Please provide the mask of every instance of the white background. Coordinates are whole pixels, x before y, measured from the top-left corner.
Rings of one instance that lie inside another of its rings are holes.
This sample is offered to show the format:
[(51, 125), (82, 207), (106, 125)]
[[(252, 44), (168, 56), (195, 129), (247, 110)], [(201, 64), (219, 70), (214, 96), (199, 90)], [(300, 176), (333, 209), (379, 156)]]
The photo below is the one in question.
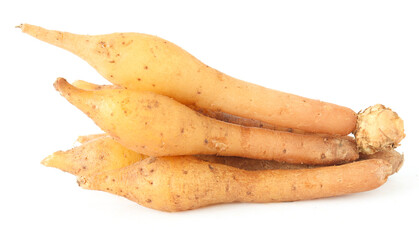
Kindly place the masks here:
[[(0, 208), (1, 229), (0, 239), (170, 239), (266, 238), (287, 239), (318, 239), (381, 238), (418, 239), (419, 191), (418, 117), (419, 41), (419, 1), (245, 1), (189, 1), (85, 1), (81, 3), (74, 1), (39, 1), (1, 1), (0, 6), (1, 141)], [(97, 34), (117, 32), (140, 32), (160, 36), (184, 48), (205, 63), (232, 76), (275, 89), (346, 106), (358, 111), (376, 103), (381, 103), (393, 109), (404, 119), (407, 136), (399, 149), (406, 157), (404, 167), (381, 188), (368, 192), (320, 200), (287, 203), (219, 205), (181, 213), (166, 213), (148, 209), (120, 197), (101, 192), (82, 190), (76, 184), (75, 177), (55, 169), (43, 167), (39, 162), (52, 152), (71, 148), (79, 135), (100, 132), (93, 122), (64, 99), (53, 89), (52, 84), (57, 77), (64, 77), (71, 81), (81, 79), (97, 83), (107, 82), (84, 61), (69, 53), (23, 34), (13, 27), (21, 23), (29, 23), (53, 29), (86, 34)]]

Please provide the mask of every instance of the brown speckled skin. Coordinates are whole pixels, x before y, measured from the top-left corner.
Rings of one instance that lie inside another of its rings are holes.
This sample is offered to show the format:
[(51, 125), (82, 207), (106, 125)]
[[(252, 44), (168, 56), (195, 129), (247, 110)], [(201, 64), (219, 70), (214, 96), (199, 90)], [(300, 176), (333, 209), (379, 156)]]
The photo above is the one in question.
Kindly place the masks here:
[[(201, 156), (194, 157), (148, 158), (141, 154), (128, 150), (108, 136), (96, 135), (90, 135), (80, 139), (90, 139), (80, 146), (67, 151), (58, 151), (42, 162), (47, 166), (58, 168), (64, 171), (80, 176), (79, 182), (84, 188), (101, 190), (123, 196), (145, 206), (165, 211), (177, 211), (190, 209), (223, 202), (261, 202), (290, 201), (332, 196), (368, 190), (383, 183), (387, 175), (393, 173), (398, 170), (402, 159), (397, 152), (377, 154), (373, 156), (387, 161), (374, 159), (334, 167), (318, 167), (301, 165), (293, 165), (270, 161), (246, 159), (231, 157)], [(304, 170), (269, 170), (265, 169), (306, 169)], [(382, 167), (382, 178), (376, 177)], [(386, 161), (392, 162), (393, 169), (386, 169), (390, 166)], [(245, 169), (254, 171), (244, 171), (237, 168)], [(374, 157), (370, 155), (365, 157)]]
[(109, 171), (86, 177), (80, 177), (78, 181), (81, 187), (93, 190), (100, 190), (123, 196), (144, 206), (163, 211), (183, 211), (220, 203), (239, 202), (278, 202), (303, 200), (329, 197), (375, 189), (385, 183), (388, 176), (392, 172), (391, 166), (386, 160), (373, 159), (350, 163), (338, 166), (322, 167), (312, 169), (280, 170), (247, 171), (220, 164), (201, 161), (192, 156), (184, 156), (182, 157), (151, 157), (121, 169)]
[[(66, 151), (58, 151), (44, 159), (42, 162), (45, 166), (57, 168), (75, 175), (89, 175), (108, 170), (118, 169), (127, 166), (143, 159), (148, 158), (148, 156), (134, 152), (124, 147), (106, 134), (91, 134), (93, 135), (80, 136), (77, 140), (83, 144)], [(223, 164), (237, 168), (251, 171), (273, 169), (292, 169), (311, 168), (316, 166), (297, 164), (290, 164), (276, 161), (252, 159), (236, 157), (228, 157), (209, 155), (196, 155), (197, 158), (206, 162)]]
[(296, 164), (310, 164), (327, 165), (352, 161), (358, 159), (358, 153), (354, 142), (344, 137), (309, 135), (277, 131), (260, 128), (251, 128), (219, 121), (205, 116), (168, 97), (149, 92), (142, 92), (123, 89), (110, 89), (91, 91), (87, 91), (74, 87), (62, 78), (58, 78), (54, 85), (59, 92), (70, 102), (85, 113), (101, 128), (124, 146), (132, 150), (150, 156), (171, 156), (204, 154), (209, 155), (235, 156), (259, 159), (283, 161)]
[(186, 105), (195, 105), (199, 108), (225, 112), (234, 115), (257, 120), (277, 126), (302, 130), (306, 132), (346, 135), (354, 130), (356, 122), (356, 113), (348, 108), (270, 89), (236, 79), (218, 71), (204, 64), (183, 49), (170, 42), (155, 36), (136, 33), (118, 33), (94, 36), (73, 34), (65, 32), (47, 30), (39, 27), (23, 23), (20, 27), (23, 32), (41, 40), (70, 51), (85, 60), (103, 76), (111, 82), (129, 89), (151, 91), (171, 97)]
[[(97, 173), (101, 171), (121, 168), (149, 157), (144, 155), (127, 149), (114, 140), (107, 134), (93, 134), (78, 137), (77, 141), (83, 144), (82, 145), (66, 151), (59, 151), (46, 158), (42, 163), (47, 166), (51, 167), (55, 167), (67, 172), (77, 175), (88, 175)], [(292, 164), (277, 161), (263, 160), (235, 157), (218, 156), (210, 155), (196, 155), (195, 157), (206, 162), (222, 164), (250, 171), (281, 169), (299, 169), (321, 167), (318, 165)], [(394, 150), (386, 150), (371, 155), (361, 154), (359, 160), (374, 159), (382, 159), (388, 161), (392, 166), (392, 174), (396, 173), (402, 167), (404, 159), (403, 155)]]
[[(304, 133), (303, 131), (295, 129), (282, 127), (281, 126), (277, 126), (257, 120), (240, 117), (229, 114), (223, 112), (199, 108), (194, 105), (188, 105), (188, 107), (206, 116), (222, 121), (240, 125), (250, 127), (256, 127), (265, 128), (273, 130), (285, 131), (289, 132)], [(112, 89), (120, 89), (121, 87), (114, 85), (99, 85), (84, 81), (85, 80), (77, 80), (72, 83), (72, 85), (78, 88), (85, 90), (91, 90)]]

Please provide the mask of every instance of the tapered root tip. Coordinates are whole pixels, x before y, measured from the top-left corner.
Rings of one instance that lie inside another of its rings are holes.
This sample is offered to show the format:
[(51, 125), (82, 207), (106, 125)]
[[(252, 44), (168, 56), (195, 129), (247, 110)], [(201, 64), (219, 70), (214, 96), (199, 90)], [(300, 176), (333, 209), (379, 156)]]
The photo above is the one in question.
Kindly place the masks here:
[(23, 33), (27, 33), (34, 29), (33, 27), (35, 26), (31, 25), (24, 23), (22, 23), (14, 27), (20, 29)]
[(61, 77), (58, 77), (54, 83), (53, 85), (54, 87), (57, 91), (61, 91), (61, 88), (62, 90), (64, 86), (69, 85), (70, 85), (67, 81), (67, 80)]
[(76, 141), (81, 144), (83, 144), (91, 141), (96, 140), (100, 138), (106, 137), (108, 135), (105, 133), (101, 133), (99, 134), (93, 134), (89, 135), (79, 136)]
[(70, 97), (71, 94), (77, 94), (83, 92), (85, 92), (81, 89), (77, 88), (69, 83), (67, 80), (61, 77), (59, 77), (54, 83), (53, 85), (56, 90), (63, 96), (66, 98)]
[(53, 158), (53, 155), (49, 155), (48, 157), (44, 158), (41, 162), (41, 164), (48, 167), (49, 165), (50, 160)]
[(60, 163), (65, 152), (61, 151), (57, 151), (43, 159), (41, 162), (41, 164), (47, 167), (54, 167), (62, 170), (64, 171), (66, 171), (59, 166), (61, 166)]

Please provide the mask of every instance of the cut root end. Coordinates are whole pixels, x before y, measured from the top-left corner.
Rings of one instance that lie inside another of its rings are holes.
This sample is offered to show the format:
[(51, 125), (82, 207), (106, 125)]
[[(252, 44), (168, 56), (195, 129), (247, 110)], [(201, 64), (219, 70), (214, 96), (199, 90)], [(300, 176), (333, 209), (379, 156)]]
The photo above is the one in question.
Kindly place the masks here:
[(85, 189), (89, 189), (89, 185), (87, 180), (86, 177), (82, 176), (79, 176), (77, 179), (77, 183), (79, 187), (81, 187)]
[(378, 175), (383, 182), (385, 182), (388, 178), (393, 172), (393, 168), (390, 162), (383, 160), (381, 160), (385, 162), (386, 163), (382, 165), (380, 169), (381, 170), (377, 172)]
[(372, 154), (384, 150), (390, 150), (400, 145), (401, 140), (405, 137), (403, 120), (392, 110), (380, 104), (377, 104), (366, 109), (358, 114), (357, 126), (354, 132), (359, 152), (366, 154)]

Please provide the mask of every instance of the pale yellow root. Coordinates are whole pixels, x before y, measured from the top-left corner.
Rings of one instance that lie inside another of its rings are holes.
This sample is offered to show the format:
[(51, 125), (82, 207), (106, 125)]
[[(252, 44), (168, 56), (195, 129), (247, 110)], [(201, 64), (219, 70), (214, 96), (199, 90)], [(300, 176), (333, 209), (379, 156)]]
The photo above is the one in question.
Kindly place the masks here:
[[(107, 135), (97, 134), (93, 135), (81, 136), (77, 139), (82, 140), (82, 145), (78, 146), (66, 151), (58, 151), (44, 159), (41, 163), (48, 167), (53, 167), (75, 175), (90, 175), (99, 173), (104, 171), (117, 169), (125, 167), (143, 159), (148, 158), (148, 156), (132, 151), (124, 147)], [(282, 163), (274, 161), (251, 159), (232, 157), (224, 157), (216, 156), (200, 155), (195, 157), (205, 162), (219, 163), (241, 169), (248, 170), (284, 169), (292, 169), (309, 168), (313, 166)]]
[(98, 137), (96, 134), (95, 138), (91, 137), (89, 141), (83, 143), (82, 145), (66, 151), (58, 151), (47, 157), (41, 162), (44, 166), (57, 168), (63, 171), (76, 175), (87, 175), (96, 174), (105, 171), (123, 168), (148, 157), (148, 156), (137, 153), (126, 148), (115, 142), (111, 137), (107, 136)]
[(304, 200), (329, 197), (371, 190), (384, 184), (392, 170), (391, 165), (386, 160), (373, 159), (350, 163), (338, 166), (322, 167), (312, 169), (280, 170), (247, 171), (215, 163), (205, 163), (192, 156), (182, 157), (151, 157), (121, 169), (108, 171), (94, 175), (79, 178), (78, 182), (80, 186), (86, 189), (105, 191), (125, 197), (142, 205), (151, 208), (164, 211), (183, 211), (220, 203), (241, 202), (278, 202)]
[[(106, 170), (118, 169), (122, 166), (127, 166), (133, 163), (144, 159), (148, 156), (128, 150), (106, 134), (93, 134), (78, 137), (78, 141), (84, 145), (65, 151), (59, 151), (49, 156), (41, 162), (46, 166), (58, 168), (64, 171), (77, 175), (86, 175), (95, 174), (101, 171)], [(282, 162), (235, 157), (231, 157), (207, 155), (196, 155), (195, 158), (208, 162), (222, 164), (241, 169), (252, 171), (258, 170), (289, 169), (300, 169), (321, 167), (317, 165), (291, 164)], [(382, 159), (388, 161), (392, 166), (392, 174), (396, 173), (401, 168), (404, 159), (403, 155), (393, 150), (387, 150), (371, 155), (361, 154), (359, 160), (374, 159)]]
[[(265, 128), (273, 130), (292, 132), (299, 133), (304, 133), (306, 132), (296, 129), (288, 128), (274, 125), (257, 120), (240, 117), (219, 111), (210, 110), (206, 109), (199, 108), (194, 105), (187, 105), (192, 109), (206, 116), (214, 118), (218, 120), (231, 123), (249, 127), (256, 127)], [(85, 90), (91, 90), (112, 89), (120, 89), (121, 87), (114, 85), (99, 85), (88, 82), (82, 80), (78, 80), (74, 82), (73, 81), (72, 85), (78, 88)]]
[(236, 79), (207, 66), (187, 52), (174, 44), (155, 36), (136, 33), (118, 33), (94, 36), (73, 34), (66, 32), (48, 30), (40, 27), (27, 24), (23, 24), (20, 28), (23, 32), (41, 40), (67, 50), (77, 55), (86, 61), (92, 66), (103, 76), (111, 82), (129, 89), (150, 91), (171, 97), (186, 105), (194, 105), (201, 109), (224, 112), (230, 114), (250, 119), (254, 119), (277, 126), (301, 130), (307, 132), (343, 135), (351, 133), (355, 128), (357, 116), (355, 112), (348, 108), (270, 89)]
[[(200, 156), (149, 158), (144, 155), (128, 150), (108, 136), (101, 136), (98, 134), (81, 138), (90, 140), (80, 146), (67, 151), (59, 151), (48, 157), (42, 163), (47, 166), (57, 168), (81, 177), (77, 180), (81, 186), (88, 189), (101, 190), (123, 196), (145, 206), (165, 211), (177, 211), (197, 208), (208, 205), (226, 202), (261, 202), (292, 201), (332, 196), (369, 190), (379, 186), (384, 183), (386, 178), (400, 168), (402, 156), (394, 151), (366, 156), (366, 158), (379, 157), (386, 160), (371, 159), (333, 167), (304, 166), (300, 165), (282, 164), (278, 162), (236, 158), (232, 157)], [(237, 168), (247, 169), (256, 171), (242, 171)], [(315, 167), (317, 171), (307, 171)], [(280, 170), (265, 170), (267, 169), (282, 169)], [(226, 165), (235, 166), (230, 168)]]
[(94, 90), (111, 89), (121, 89), (122, 87), (115, 85), (100, 85), (92, 83), (82, 80), (77, 80), (73, 82), (72, 85), (78, 88), (85, 90)]
[(92, 140), (107, 136), (109, 136), (109, 135), (105, 133), (101, 133), (99, 134), (95, 134), (80, 136), (77, 138), (77, 142), (78, 142), (82, 144), (83, 144)]
[(292, 163), (327, 165), (352, 161), (358, 159), (358, 155), (355, 143), (344, 138), (327, 136), (307, 135), (277, 131), (259, 128), (251, 128), (227, 123), (206, 117), (167, 97), (148, 92), (141, 92), (122, 89), (110, 89), (91, 91), (87, 91), (74, 87), (63, 79), (59, 78), (54, 85), (67, 100), (84, 112), (100, 127), (124, 146), (134, 151), (153, 156), (199, 155), (197, 154), (211, 155), (234, 156), (278, 161)]

